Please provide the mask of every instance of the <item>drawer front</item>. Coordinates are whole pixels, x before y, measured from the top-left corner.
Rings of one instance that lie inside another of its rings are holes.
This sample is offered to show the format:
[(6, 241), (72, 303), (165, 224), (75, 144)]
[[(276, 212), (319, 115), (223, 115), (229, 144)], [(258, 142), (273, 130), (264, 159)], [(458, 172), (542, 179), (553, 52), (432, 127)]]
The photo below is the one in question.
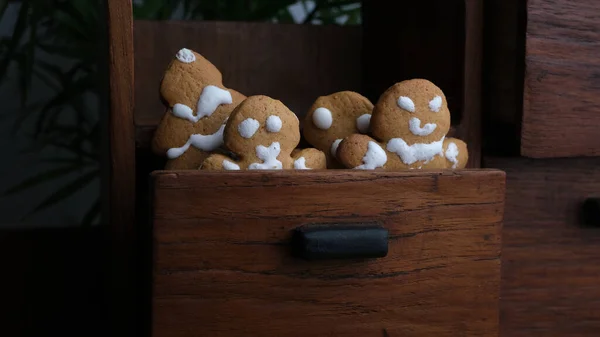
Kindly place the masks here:
[(526, 62), (521, 150), (524, 156), (541, 158), (548, 157), (600, 156), (600, 143), (597, 136), (600, 131), (600, 97), (597, 93), (600, 88), (600, 61), (597, 57), (600, 53), (600, 22), (598, 18), (598, 3), (594, 0), (528, 0), (527, 7)]
[(589, 198), (600, 197), (600, 158), (574, 159), (486, 159), (484, 164), (505, 170), (507, 174), (506, 210), (503, 230), (501, 312), (501, 336), (506, 337), (578, 337), (597, 336), (600, 329), (600, 288), (598, 282), (600, 271), (598, 256), (600, 249), (600, 227), (583, 226), (582, 205)]
[[(224, 336), (358, 336), (362, 337), (401, 336), (497, 336), (500, 265), (500, 234), (504, 200), (504, 172), (483, 170), (451, 172), (369, 172), (345, 171), (253, 172), (154, 172), (153, 232), (154, 236), (153, 337)], [(351, 222), (378, 222), (389, 231), (388, 252), (387, 257), (372, 259), (309, 261), (290, 256), (290, 234), (300, 226), (312, 223), (344, 224)]]

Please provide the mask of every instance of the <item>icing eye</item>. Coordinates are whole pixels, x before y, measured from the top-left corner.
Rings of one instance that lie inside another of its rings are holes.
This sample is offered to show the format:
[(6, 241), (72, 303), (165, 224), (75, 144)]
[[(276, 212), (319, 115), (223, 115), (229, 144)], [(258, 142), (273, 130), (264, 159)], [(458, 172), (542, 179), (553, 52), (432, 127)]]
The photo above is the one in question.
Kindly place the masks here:
[(435, 96), (429, 103), (429, 107), (432, 112), (439, 112), (439, 111), (441, 108), (442, 104), (442, 100), (441, 96)]
[(397, 102), (398, 106), (402, 109), (411, 112), (415, 113), (415, 105), (411, 98), (404, 96), (400, 96)]
[(282, 127), (282, 121), (279, 116), (274, 115), (272, 115), (267, 118), (266, 123), (266, 128), (268, 132), (276, 133), (280, 131)]

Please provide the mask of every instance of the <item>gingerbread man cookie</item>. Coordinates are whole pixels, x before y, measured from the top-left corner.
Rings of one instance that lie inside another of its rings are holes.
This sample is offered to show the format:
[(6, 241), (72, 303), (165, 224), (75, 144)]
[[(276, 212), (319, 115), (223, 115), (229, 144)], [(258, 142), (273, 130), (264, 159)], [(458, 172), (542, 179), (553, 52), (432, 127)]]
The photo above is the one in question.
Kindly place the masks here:
[(316, 149), (309, 149), (295, 150), (300, 140), (299, 121), (295, 114), (286, 107), (282, 102), (263, 95), (249, 96), (233, 111), (226, 124), (224, 131), (224, 141), (227, 148), (238, 157), (233, 158), (220, 154), (212, 154), (202, 163), (201, 170), (270, 170), (293, 169), (324, 169), (326, 165), (324, 153)]
[(459, 169), (465, 167), (468, 157), (467, 144), (458, 139), (446, 137), (450, 127), (450, 113), (447, 106), (446, 98), (442, 90), (429, 81), (422, 79), (412, 79), (395, 84), (383, 93), (374, 108), (371, 120), (371, 133), (374, 139), (366, 135), (354, 134), (345, 138), (338, 147), (337, 158), (346, 168), (365, 169), (409, 169), (444, 168)]
[(317, 98), (309, 110), (305, 118), (304, 125), (303, 134), (306, 141), (316, 148), (324, 152), (327, 158), (327, 167), (330, 168), (344, 168), (335, 158), (338, 146), (345, 137), (357, 133), (366, 134), (369, 130), (370, 121), (373, 105), (367, 98), (355, 92), (349, 91), (342, 91)]
[(154, 153), (169, 158), (165, 169), (198, 169), (204, 159), (212, 152), (220, 148), (223, 144), (223, 133), (226, 120), (237, 105), (245, 99), (244, 95), (223, 86), (221, 73), (212, 63), (196, 52), (183, 48), (176, 55), (174, 60), (169, 64), (161, 83), (160, 93), (168, 108), (155, 132), (152, 142), (152, 149)]

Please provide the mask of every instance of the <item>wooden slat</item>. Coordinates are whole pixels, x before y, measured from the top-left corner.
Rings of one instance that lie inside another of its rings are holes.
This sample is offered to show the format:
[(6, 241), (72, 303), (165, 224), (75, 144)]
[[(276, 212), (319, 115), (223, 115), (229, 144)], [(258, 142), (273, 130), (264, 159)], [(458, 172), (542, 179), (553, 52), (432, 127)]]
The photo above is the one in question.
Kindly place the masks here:
[(179, 22), (135, 21), (135, 46), (136, 88), (135, 122), (138, 129), (138, 146), (145, 147), (165, 110), (159, 96), (159, 85), (165, 69), (178, 50), (183, 47), (190, 48), (202, 54), (219, 68), (223, 74), (224, 85), (248, 95), (264, 94), (283, 101), (293, 111), (302, 116), (318, 96), (344, 90), (361, 91), (361, 28), (354, 26), (343, 27), (261, 23), (227, 22)]
[(581, 203), (588, 197), (600, 197), (600, 158), (581, 159), (548, 159), (542, 160), (507, 158), (487, 158), (484, 162), (486, 167), (493, 167), (505, 170), (507, 175), (506, 207), (503, 234), (502, 263), (501, 322), (502, 337), (564, 337), (597, 336), (600, 329), (600, 289), (597, 284), (600, 277), (600, 264), (596, 261), (600, 250), (600, 228), (581, 228), (579, 218)]
[[(370, 337), (393, 336), (497, 336), (500, 265), (500, 236), (504, 197), (504, 172), (494, 170), (411, 172), (371, 172), (348, 170), (323, 171), (253, 172), (154, 172), (153, 212), (154, 248), (153, 337), (220, 336), (351, 336)], [(383, 259), (307, 262), (290, 258), (287, 246), (290, 231), (300, 225), (318, 222), (336, 223), (378, 221), (390, 230), (389, 255)]]
[(529, 0), (527, 4), (527, 36), (525, 85), (521, 152), (525, 156), (541, 158), (548, 157), (600, 156), (600, 142), (597, 137), (600, 130), (600, 98), (597, 93), (600, 88), (599, 76), (600, 72), (600, 63), (597, 58), (600, 53), (600, 22), (598, 18), (598, 2), (594, 0)]
[(132, 4), (130, 0), (112, 0), (107, 3), (108, 43), (108, 68), (110, 104), (108, 117), (109, 155), (107, 166), (108, 179), (105, 184), (109, 190), (108, 195), (109, 214), (105, 221), (111, 229), (111, 256), (112, 270), (109, 278), (111, 287), (110, 296), (110, 312), (112, 316), (111, 336), (135, 336), (136, 313), (135, 309), (135, 291), (136, 287), (135, 272), (135, 245), (136, 241), (135, 224), (135, 190), (136, 186), (135, 163), (135, 133), (133, 113), (134, 99), (134, 73)]

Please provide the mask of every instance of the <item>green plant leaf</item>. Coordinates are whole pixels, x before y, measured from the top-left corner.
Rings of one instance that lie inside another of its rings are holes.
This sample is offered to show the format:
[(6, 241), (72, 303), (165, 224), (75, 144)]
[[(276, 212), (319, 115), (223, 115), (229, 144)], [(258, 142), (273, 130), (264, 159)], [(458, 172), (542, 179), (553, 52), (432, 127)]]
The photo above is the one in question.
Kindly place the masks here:
[(82, 189), (99, 176), (99, 170), (94, 170), (83, 175), (70, 182), (59, 189), (58, 190), (36, 206), (31, 212), (26, 215), (26, 218), (42, 210), (54, 205), (59, 202), (73, 195)]
[(94, 220), (98, 219), (101, 212), (101, 204), (100, 199), (97, 199), (84, 216), (81, 222), (81, 226), (86, 227), (88, 227), (94, 224)]
[(80, 169), (80, 165), (71, 165), (57, 168), (43, 172), (33, 176), (10, 188), (3, 193), (4, 196), (12, 195), (55, 179), (76, 171)]

